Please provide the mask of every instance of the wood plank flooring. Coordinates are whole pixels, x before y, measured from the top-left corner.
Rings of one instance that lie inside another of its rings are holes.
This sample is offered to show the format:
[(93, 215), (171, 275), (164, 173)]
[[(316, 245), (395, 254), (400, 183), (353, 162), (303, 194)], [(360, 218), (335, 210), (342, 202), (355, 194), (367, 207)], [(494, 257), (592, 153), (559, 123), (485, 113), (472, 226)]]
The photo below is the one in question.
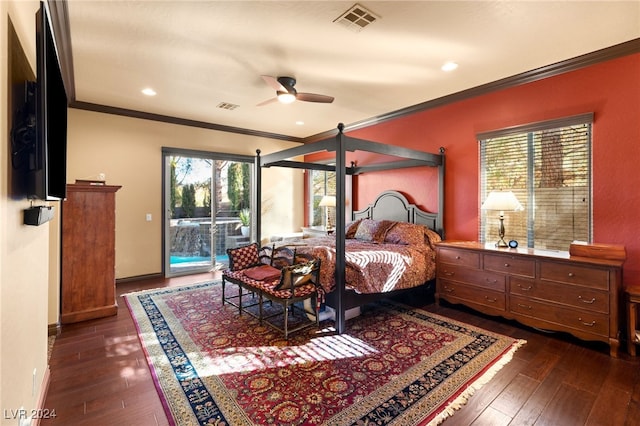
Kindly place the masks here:
[[(527, 340), (527, 344), (517, 351), (512, 361), (481, 389), (452, 417), (445, 421), (444, 425), (537, 425), (575, 425), (630, 426), (640, 424), (640, 359), (622, 353), (620, 358), (609, 358), (607, 346), (597, 343), (585, 343), (566, 335), (550, 334), (528, 328), (506, 320), (481, 315), (463, 307), (428, 303), (423, 309), (496, 332)], [(120, 298), (117, 316), (63, 326), (53, 346), (50, 361), (51, 380), (44, 408), (56, 410), (57, 418), (41, 421), (41, 425), (99, 425), (103, 426), (118, 425), (152, 426), (169, 424), (158, 396), (132, 320), (124, 302)], [(213, 273), (167, 279), (150, 279), (120, 283), (117, 287), (118, 297), (125, 293), (152, 288), (186, 285), (215, 278)]]

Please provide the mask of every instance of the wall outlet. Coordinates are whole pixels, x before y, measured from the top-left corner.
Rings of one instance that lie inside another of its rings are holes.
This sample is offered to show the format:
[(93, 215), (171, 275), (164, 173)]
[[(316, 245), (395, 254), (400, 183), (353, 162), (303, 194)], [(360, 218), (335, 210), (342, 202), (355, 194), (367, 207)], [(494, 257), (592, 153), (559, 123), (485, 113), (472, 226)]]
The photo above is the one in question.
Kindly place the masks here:
[(147, 213), (146, 216), (146, 221), (150, 222), (151, 220), (152, 222), (152, 215), (151, 213)]

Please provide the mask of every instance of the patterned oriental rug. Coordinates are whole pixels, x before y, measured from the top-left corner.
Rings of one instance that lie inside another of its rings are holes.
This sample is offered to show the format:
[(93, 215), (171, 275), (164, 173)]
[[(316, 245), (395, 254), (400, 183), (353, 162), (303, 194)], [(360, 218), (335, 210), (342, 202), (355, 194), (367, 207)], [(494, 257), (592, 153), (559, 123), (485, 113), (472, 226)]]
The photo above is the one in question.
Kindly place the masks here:
[(363, 308), (360, 316), (348, 320), (345, 334), (337, 335), (332, 331), (333, 321), (324, 321), (320, 331), (313, 327), (295, 334), (287, 342), (279, 332), (246, 314), (239, 316), (237, 308), (221, 302), (221, 288), (218, 281), (190, 286), (146, 291), (124, 296), (133, 317), (159, 393), (171, 425), (338, 425), (389, 424), (404, 425), (439, 424), (461, 406), (473, 392), (499, 370), (525, 342), (490, 332), (417, 309), (386, 301)]

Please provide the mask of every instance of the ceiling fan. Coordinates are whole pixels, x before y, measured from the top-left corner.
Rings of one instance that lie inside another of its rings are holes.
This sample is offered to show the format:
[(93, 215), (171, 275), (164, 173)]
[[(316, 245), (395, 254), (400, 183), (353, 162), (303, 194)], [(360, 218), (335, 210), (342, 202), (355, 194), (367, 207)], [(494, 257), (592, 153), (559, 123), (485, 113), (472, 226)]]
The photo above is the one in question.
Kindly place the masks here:
[(294, 87), (296, 83), (296, 79), (292, 77), (282, 76), (277, 78), (272, 76), (262, 75), (263, 80), (271, 87), (276, 90), (277, 97), (260, 103), (257, 106), (262, 106), (279, 100), (282, 103), (291, 103), (297, 100), (301, 101), (321, 103), (333, 103), (334, 97), (318, 94), (297, 92)]

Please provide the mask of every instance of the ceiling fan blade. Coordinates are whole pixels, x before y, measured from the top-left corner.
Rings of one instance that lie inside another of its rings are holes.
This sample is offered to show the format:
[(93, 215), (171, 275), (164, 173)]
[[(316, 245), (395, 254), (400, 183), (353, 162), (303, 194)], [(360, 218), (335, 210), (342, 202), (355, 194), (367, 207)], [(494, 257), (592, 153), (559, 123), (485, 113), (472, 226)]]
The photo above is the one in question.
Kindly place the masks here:
[(261, 75), (262, 79), (271, 87), (275, 90), (277, 91), (281, 91), (285, 92), (288, 90), (274, 77), (266, 75)]
[(331, 103), (334, 101), (334, 97), (325, 95), (309, 93), (303, 93), (297, 92), (296, 99), (300, 101), (312, 102), (323, 103)]
[(276, 97), (269, 99), (259, 103), (255, 106), (264, 106), (269, 104), (274, 103), (278, 101), (278, 98)]

